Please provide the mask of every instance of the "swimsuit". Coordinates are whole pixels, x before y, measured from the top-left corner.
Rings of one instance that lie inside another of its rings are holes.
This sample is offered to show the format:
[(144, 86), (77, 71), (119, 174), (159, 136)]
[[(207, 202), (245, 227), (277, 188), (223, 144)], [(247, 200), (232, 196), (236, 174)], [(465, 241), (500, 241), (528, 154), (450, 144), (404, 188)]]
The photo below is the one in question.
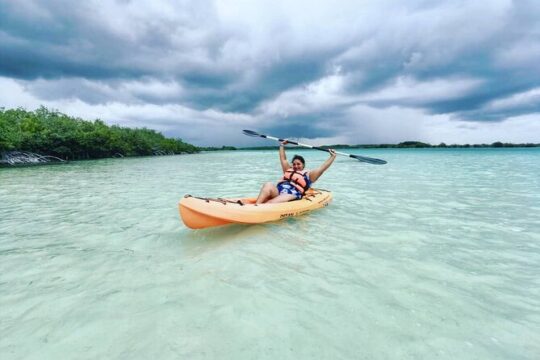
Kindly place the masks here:
[[(287, 195), (287, 194), (296, 196), (296, 200), (300, 200), (302, 198), (303, 194), (299, 192), (295, 186), (288, 181), (283, 181), (279, 183), (278, 183), (277, 187), (279, 195), (283, 194)], [(307, 185), (307, 188), (309, 188), (311, 184), (311, 182), (307, 173), (304, 177), (306, 181)]]

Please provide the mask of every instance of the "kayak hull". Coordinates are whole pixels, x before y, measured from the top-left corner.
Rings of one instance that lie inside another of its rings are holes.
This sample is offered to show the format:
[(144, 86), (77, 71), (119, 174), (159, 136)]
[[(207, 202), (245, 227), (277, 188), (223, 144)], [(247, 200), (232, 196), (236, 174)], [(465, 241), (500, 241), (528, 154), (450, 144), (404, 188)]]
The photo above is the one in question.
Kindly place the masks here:
[(202, 198), (186, 195), (179, 203), (179, 210), (180, 216), (185, 225), (192, 229), (200, 229), (231, 224), (257, 224), (275, 221), (289, 217), (299, 216), (324, 207), (330, 203), (332, 199), (332, 195), (330, 191), (315, 189), (310, 189), (301, 200), (292, 201), (284, 203), (255, 205), (256, 198), (224, 199), (216, 199)]

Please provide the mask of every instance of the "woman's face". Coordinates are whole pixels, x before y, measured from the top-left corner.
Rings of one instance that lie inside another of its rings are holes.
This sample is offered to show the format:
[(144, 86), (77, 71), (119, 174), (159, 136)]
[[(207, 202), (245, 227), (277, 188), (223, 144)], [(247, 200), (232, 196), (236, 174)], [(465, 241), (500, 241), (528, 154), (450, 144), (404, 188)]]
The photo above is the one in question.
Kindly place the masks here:
[(297, 171), (302, 170), (303, 170), (304, 166), (300, 160), (296, 159), (292, 162), (293, 170)]

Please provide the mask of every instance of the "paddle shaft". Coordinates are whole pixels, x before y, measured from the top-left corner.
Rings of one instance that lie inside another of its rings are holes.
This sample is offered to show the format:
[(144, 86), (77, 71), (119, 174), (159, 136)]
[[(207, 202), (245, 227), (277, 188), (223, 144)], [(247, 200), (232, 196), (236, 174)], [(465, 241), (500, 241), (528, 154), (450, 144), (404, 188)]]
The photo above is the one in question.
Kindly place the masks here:
[[(330, 152), (330, 150), (322, 147), (314, 146), (307, 144), (300, 143), (286, 139), (277, 138), (272, 136), (265, 135), (259, 134), (260, 137), (263, 137), (269, 139), (276, 140), (280, 142), (286, 141), (291, 144), (303, 147), (319, 150), (327, 152)], [(334, 150), (336, 154), (353, 158), (358, 159), (359, 155), (353, 155), (346, 153)]]
[[(299, 146), (308, 148), (315, 149), (327, 152), (330, 152), (329, 149), (324, 148), (307, 144), (299, 143), (291, 140), (278, 138), (266, 135), (259, 135), (262, 137), (270, 139), (279, 141), (280, 142), (286, 141), (291, 144)], [(351, 155), (346, 153), (335, 151), (336, 154), (345, 155), (343, 156), (348, 156)]]
[[(250, 136), (260, 137), (278, 141), (282, 142), (286, 141), (291, 144), (304, 147), (323, 151), (330, 152), (330, 150), (322, 147), (316, 146), (300, 143), (286, 139), (277, 138), (272, 136), (261, 134), (251, 130), (243, 130), (244, 134)], [(388, 163), (384, 160), (367, 157), (359, 155), (354, 155), (341, 152), (335, 151), (335, 153), (341, 155), (349, 157), (360, 161), (380, 165)]]

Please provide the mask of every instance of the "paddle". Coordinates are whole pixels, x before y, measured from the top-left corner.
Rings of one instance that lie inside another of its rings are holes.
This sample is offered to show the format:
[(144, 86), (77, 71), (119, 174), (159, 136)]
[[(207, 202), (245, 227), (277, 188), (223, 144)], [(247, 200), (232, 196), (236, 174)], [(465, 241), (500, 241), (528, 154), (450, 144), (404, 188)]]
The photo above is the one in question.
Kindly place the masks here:
[[(244, 134), (249, 136), (267, 138), (267, 139), (276, 140), (281, 142), (286, 141), (291, 144), (308, 148), (315, 149), (327, 152), (329, 152), (329, 150), (321, 147), (304, 144), (292, 141), (287, 139), (283, 139), (261, 134), (251, 130), (243, 130)], [(362, 162), (379, 165), (388, 163), (384, 160), (373, 158), (357, 155), (349, 154), (341, 152), (336, 151), (336, 154), (347, 156), (358, 160)]]

